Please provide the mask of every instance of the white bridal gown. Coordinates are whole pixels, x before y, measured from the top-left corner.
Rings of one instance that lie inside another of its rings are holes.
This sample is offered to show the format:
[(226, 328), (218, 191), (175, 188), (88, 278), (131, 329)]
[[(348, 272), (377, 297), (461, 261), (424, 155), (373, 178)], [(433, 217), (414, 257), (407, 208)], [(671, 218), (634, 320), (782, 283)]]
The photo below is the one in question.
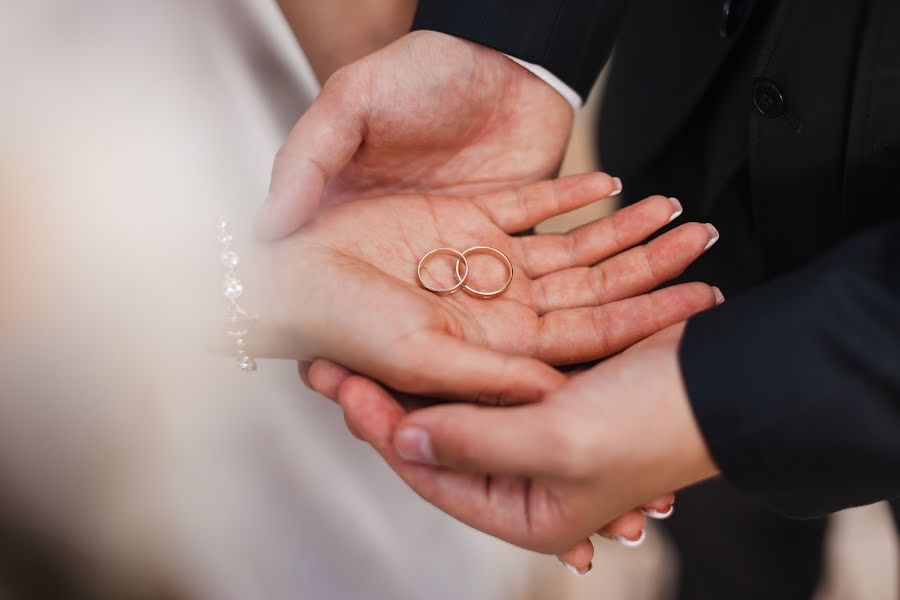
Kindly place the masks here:
[(256, 377), (243, 377), (229, 360), (203, 357), (181, 346), (179, 333), (194, 326), (178, 312), (200, 294), (218, 299), (219, 282), (194, 289), (187, 273), (192, 265), (218, 265), (212, 226), (219, 213), (246, 224), (266, 192), (273, 154), (313, 94), (312, 78), (274, 0), (12, 0), (0, 10), (0, 157), (4, 244), (20, 254), (5, 270), (4, 305), (32, 316), (13, 338), (16, 323), (7, 323), (4, 362), (0, 446), (18, 477), (27, 517), (65, 532), (117, 571), (149, 569), (184, 596), (216, 600), (373, 599), (490, 600), (527, 598), (535, 576), (534, 563), (556, 570), (556, 562), (517, 550), (454, 522), (409, 492), (369, 449), (347, 434), (338, 408), (302, 388), (291, 362), (263, 361)]

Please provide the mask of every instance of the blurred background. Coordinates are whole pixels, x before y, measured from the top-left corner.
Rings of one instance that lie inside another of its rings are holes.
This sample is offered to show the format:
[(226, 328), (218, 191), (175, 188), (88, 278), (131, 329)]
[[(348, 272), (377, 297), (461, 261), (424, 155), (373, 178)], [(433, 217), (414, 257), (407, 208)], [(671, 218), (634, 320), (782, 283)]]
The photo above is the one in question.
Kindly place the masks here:
[[(220, 213), (247, 227), (266, 192), (272, 159), (283, 138), (316, 93), (320, 76), (403, 33), (415, 2), (409, 0), (283, 2), (285, 11), (273, 0), (7, 0), (0, 19), (0, 274), (0, 581), (0, 600), (96, 598), (287, 599), (651, 600), (668, 598), (679, 559), (660, 531), (652, 530), (646, 545), (633, 551), (599, 539), (593, 572), (575, 579), (554, 560), (506, 545), (450, 520), (406, 489), (375, 455), (347, 434), (338, 408), (302, 388), (292, 362), (264, 361), (256, 378), (244, 378), (229, 361), (196, 348), (196, 324), (215, 311), (216, 267), (211, 225)], [(827, 576), (817, 596), (821, 600), (900, 599), (900, 553), (886, 507), (872, 506), (836, 515), (828, 532)], [(593, 139), (598, 90), (579, 118), (563, 171), (568, 174), (597, 169)], [(615, 209), (607, 201), (544, 224), (544, 231), (566, 229)], [(349, 23), (339, 12), (348, 5), (358, 18)]]

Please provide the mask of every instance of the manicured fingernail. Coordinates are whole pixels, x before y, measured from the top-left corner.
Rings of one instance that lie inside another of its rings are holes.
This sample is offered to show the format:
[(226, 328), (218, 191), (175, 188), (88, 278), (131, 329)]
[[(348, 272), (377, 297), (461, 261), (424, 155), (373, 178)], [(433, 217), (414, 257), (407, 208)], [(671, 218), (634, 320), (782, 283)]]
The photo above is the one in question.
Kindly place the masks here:
[(720, 236), (718, 230), (711, 224), (708, 223), (705, 225), (709, 233), (710, 238), (705, 247), (704, 251), (708, 250), (719, 241)]
[(654, 509), (642, 509), (641, 511), (646, 517), (651, 518), (657, 520), (664, 520), (669, 518), (674, 512), (674, 504), (665, 512), (661, 512)]
[(669, 220), (670, 223), (676, 219), (683, 214), (683, 208), (679, 200), (674, 197), (670, 197), (669, 200), (673, 207), (674, 211)]
[(644, 529), (642, 529), (640, 535), (637, 539), (633, 540), (628, 539), (624, 536), (615, 536), (615, 539), (621, 544), (626, 547), (631, 548), (635, 548), (641, 546), (644, 542), (646, 538), (646, 534)]
[(623, 189), (623, 184), (621, 179), (615, 176), (612, 180), (614, 184), (614, 189), (612, 193), (610, 193), (609, 197), (613, 197), (617, 196), (622, 193)]
[(557, 557), (558, 561), (571, 573), (576, 576), (582, 576), (586, 575), (591, 571), (592, 567), (592, 562), (582, 571), (577, 570), (575, 567), (569, 564), (562, 559)]
[(712, 289), (713, 289), (717, 305), (721, 305), (725, 300), (725, 298), (721, 290), (717, 287), (713, 286)]
[(398, 432), (395, 438), (394, 443), (395, 449), (400, 457), (408, 461), (432, 465), (436, 464), (436, 462), (429, 434), (423, 429), (416, 427), (408, 427)]

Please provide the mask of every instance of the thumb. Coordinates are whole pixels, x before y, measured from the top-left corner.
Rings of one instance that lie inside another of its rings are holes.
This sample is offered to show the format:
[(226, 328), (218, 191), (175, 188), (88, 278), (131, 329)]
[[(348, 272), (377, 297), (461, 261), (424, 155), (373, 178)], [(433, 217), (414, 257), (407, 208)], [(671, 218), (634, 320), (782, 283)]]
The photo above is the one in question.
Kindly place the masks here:
[(412, 462), (445, 467), (456, 471), (530, 477), (559, 477), (567, 473), (567, 465), (562, 459), (568, 445), (566, 437), (548, 412), (544, 403), (502, 408), (486, 407), (469, 405), (442, 405), (415, 411), (401, 422), (394, 436), (394, 449), (401, 458)]
[(264, 240), (277, 239), (291, 234), (308, 221), (319, 208), (325, 188), (329, 181), (341, 172), (350, 161), (362, 142), (365, 118), (362, 108), (365, 104), (359, 96), (359, 85), (350, 81), (355, 75), (338, 72), (328, 81), (317, 98), (299, 120), (276, 155), (268, 197), (258, 216), (256, 227), (257, 236)]

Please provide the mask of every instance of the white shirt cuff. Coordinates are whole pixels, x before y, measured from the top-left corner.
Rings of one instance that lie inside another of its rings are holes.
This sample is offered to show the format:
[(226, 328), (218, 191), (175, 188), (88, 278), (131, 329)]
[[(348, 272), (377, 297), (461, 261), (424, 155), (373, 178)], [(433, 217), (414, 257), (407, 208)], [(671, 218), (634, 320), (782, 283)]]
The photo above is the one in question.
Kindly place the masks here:
[(531, 72), (550, 86), (566, 99), (576, 113), (583, 107), (583, 101), (579, 94), (555, 75), (545, 68), (539, 65), (528, 62), (506, 54), (503, 55), (507, 57)]

